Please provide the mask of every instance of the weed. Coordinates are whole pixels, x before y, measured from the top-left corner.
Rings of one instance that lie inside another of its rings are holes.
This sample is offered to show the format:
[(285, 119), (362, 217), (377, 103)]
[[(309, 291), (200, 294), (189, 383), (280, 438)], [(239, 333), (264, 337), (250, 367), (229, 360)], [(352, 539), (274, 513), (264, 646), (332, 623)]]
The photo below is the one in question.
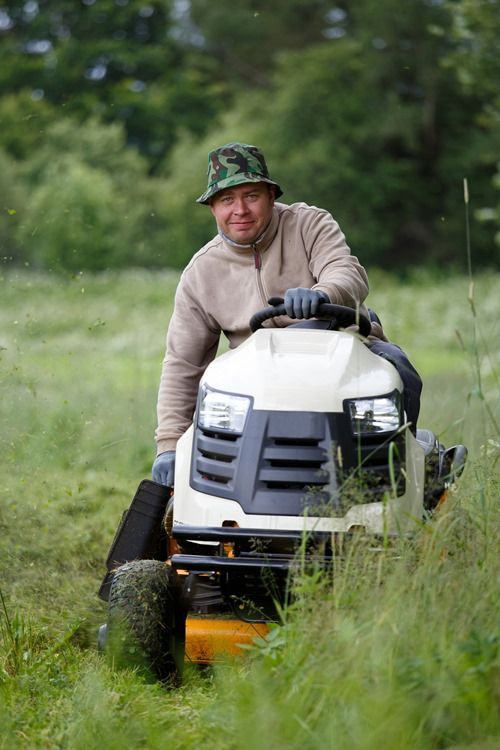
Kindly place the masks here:
[(35, 638), (31, 626), (17, 610), (12, 616), (9, 612), (3, 592), (0, 589), (0, 641), (2, 662), (0, 675), (4, 678), (17, 675), (32, 661)]
[[(479, 277), (473, 281), (482, 399), (472, 396), (475, 376), (470, 368), (470, 306), (463, 304), (464, 277), (435, 280), (427, 275), (404, 284), (386, 275), (372, 304), (380, 312), (392, 340), (403, 343), (426, 383), (420, 424), (470, 447), (470, 460), (457, 488), (429, 522), (417, 525), (412, 539), (400, 536), (380, 543), (357, 534), (340, 544), (330, 579), (316, 569), (299, 571), (293, 582), (293, 605), (280, 613), (284, 625), (242, 662), (201, 675), (188, 672), (184, 686), (172, 693), (145, 683), (134, 671), (112, 672), (95, 650), (96, 632), (106, 613), (95, 594), (105, 568), (105, 558), (122, 508), (127, 506), (140, 478), (150, 473), (157, 387), (163, 353), (163, 337), (176, 279), (172, 274), (132, 272), (56, 280), (47, 275), (20, 272), (0, 277), (1, 369), (0, 560), (2, 595), (0, 602), (0, 747), (53, 749), (172, 748), (245, 748), (257, 741), (266, 750), (332, 748), (415, 750), (468, 745), (493, 749), (499, 738), (498, 596), (500, 532), (498, 462), (498, 436), (482, 405), (486, 399), (498, 423), (495, 374), (498, 352), (485, 353), (484, 341), (493, 341), (500, 310), (497, 274)], [(398, 481), (397, 459), (394, 455), (392, 484)], [(454, 329), (459, 329), (466, 348), (460, 346)]]

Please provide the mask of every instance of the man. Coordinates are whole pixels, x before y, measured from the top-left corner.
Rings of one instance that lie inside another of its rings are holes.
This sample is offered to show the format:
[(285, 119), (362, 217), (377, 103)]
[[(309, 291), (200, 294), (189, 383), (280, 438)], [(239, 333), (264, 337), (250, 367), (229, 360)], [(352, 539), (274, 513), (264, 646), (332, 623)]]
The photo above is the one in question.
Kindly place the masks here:
[[(209, 153), (208, 188), (196, 201), (209, 206), (217, 224), (218, 234), (196, 253), (182, 274), (176, 293), (175, 305), (167, 336), (167, 351), (163, 366), (158, 398), (157, 456), (152, 469), (153, 480), (173, 487), (176, 443), (192, 421), (200, 378), (216, 354), (221, 332), (227, 336), (231, 348), (236, 347), (250, 335), (249, 320), (253, 313), (265, 306), (270, 297), (283, 297), (288, 317), (270, 320), (266, 325), (281, 327), (289, 325), (296, 319), (307, 319), (315, 316), (321, 302), (331, 302), (366, 311), (362, 304), (368, 293), (368, 280), (365, 270), (351, 253), (339, 226), (327, 211), (301, 203), (289, 205), (275, 202), (283, 194), (280, 186), (270, 178), (264, 156), (256, 146), (231, 142)], [(375, 340), (371, 348), (392, 361), (403, 358), (419, 381), (418, 376), (399, 349), (383, 340)], [(380, 326), (374, 323), (379, 335), (384, 339)], [(418, 406), (411, 416), (416, 421)]]

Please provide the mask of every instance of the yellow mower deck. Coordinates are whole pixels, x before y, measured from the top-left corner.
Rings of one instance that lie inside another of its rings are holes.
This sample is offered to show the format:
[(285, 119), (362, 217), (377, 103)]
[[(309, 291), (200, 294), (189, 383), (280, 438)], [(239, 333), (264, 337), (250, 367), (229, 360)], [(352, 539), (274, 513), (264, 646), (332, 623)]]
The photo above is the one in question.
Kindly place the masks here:
[(248, 646), (258, 637), (264, 638), (268, 632), (268, 627), (266, 623), (250, 623), (235, 619), (216, 618), (188, 615), (186, 622), (186, 634), (185, 655), (186, 661), (198, 664), (211, 664), (224, 661), (228, 657), (242, 655), (242, 646)]

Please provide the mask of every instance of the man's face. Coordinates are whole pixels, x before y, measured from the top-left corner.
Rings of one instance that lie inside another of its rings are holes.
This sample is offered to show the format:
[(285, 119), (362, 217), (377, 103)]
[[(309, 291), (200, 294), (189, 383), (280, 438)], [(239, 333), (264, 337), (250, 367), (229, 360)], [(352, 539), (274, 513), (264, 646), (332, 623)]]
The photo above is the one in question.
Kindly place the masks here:
[(242, 244), (250, 244), (262, 234), (270, 221), (274, 202), (274, 190), (267, 183), (261, 182), (259, 183), (246, 183), (220, 191), (213, 199), (210, 205), (211, 210), (219, 228), (229, 239)]

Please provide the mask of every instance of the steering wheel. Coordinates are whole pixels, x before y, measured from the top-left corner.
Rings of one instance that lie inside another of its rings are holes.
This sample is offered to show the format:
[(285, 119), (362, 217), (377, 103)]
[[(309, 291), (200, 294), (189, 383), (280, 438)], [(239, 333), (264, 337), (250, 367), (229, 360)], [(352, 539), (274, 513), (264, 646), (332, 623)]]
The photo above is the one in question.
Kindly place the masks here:
[[(330, 320), (334, 323), (335, 329), (346, 328), (352, 325), (358, 325), (360, 334), (365, 337), (369, 335), (371, 330), (371, 322), (367, 317), (354, 309), (346, 306), (324, 302), (319, 305), (317, 315), (314, 317)], [(283, 298), (274, 297), (268, 300), (270, 306), (256, 312), (250, 320), (250, 326), (252, 333), (260, 329), (264, 321), (276, 317), (282, 316), (287, 314)]]

